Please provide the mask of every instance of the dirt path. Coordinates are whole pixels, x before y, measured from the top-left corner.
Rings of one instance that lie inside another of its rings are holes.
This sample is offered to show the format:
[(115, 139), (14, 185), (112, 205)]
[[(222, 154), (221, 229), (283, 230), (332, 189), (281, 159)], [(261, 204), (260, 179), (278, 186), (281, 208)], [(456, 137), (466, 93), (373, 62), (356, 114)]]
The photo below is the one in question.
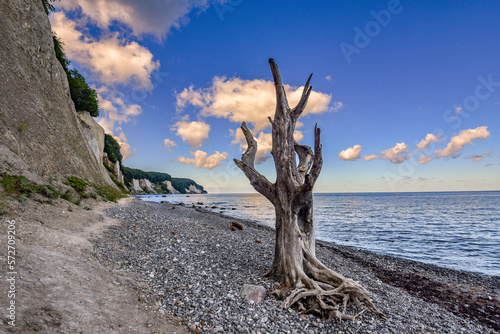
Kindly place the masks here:
[[(108, 206), (117, 204), (98, 202), (90, 202), (77, 206), (64, 200), (58, 200), (44, 204), (31, 199), (23, 202), (9, 202), (8, 214), (1, 216), (0, 241), (1, 248), (0, 255), (0, 332), (13, 333), (152, 333), (188, 333), (184, 328), (173, 325), (174, 320), (154, 311), (155, 307), (139, 300), (137, 293), (128, 285), (129, 279), (122, 271), (113, 271), (99, 264), (92, 255), (93, 249), (90, 240), (99, 236), (106, 227), (117, 223), (117, 221), (103, 215), (102, 211)], [(12, 271), (7, 265), (8, 225), (11, 220), (15, 220), (15, 247), (15, 298), (9, 298), (8, 291), (11, 286), (7, 280), (8, 273)], [(11, 301), (15, 301), (15, 328), (9, 325), (12, 319), (7, 308)], [(122, 199), (118, 205), (123, 205), (134, 199)], [(84, 205), (92, 208), (92, 210), (83, 210)]]

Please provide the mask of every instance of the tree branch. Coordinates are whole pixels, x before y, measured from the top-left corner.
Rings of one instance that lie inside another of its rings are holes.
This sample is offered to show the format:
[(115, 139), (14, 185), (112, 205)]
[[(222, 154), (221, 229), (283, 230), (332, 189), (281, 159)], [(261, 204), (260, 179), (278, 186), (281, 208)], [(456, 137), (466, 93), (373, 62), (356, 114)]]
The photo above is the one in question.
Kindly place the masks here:
[(242, 155), (242, 161), (246, 164), (253, 168), (254, 168), (254, 164), (257, 148), (257, 143), (252, 134), (246, 125), (246, 122), (243, 122), (241, 126), (242, 131), (245, 136), (245, 137), (247, 144), (247, 148), (243, 154)]
[(303, 184), (305, 180), (305, 176), (307, 172), (311, 166), (313, 161), (313, 152), (311, 148), (309, 146), (305, 145), (301, 145), (296, 142), (295, 141), (294, 146), (295, 151), (299, 157), (299, 163), (297, 167), (298, 172), (300, 179), (301, 180), (296, 180), (301, 184)]
[(283, 115), (290, 109), (288, 103), (284, 87), (283, 87), (281, 78), (278, 67), (274, 60), (275, 59), (270, 58), (269, 61), (271, 68), (271, 69), (273, 76), (276, 91), (277, 103), (277, 110), (281, 110), (283, 113)]
[(242, 170), (256, 191), (260, 193), (267, 198), (270, 202), (274, 203), (274, 186), (266, 177), (261, 174), (254, 168), (254, 164), (257, 147), (257, 143), (249, 129), (247, 127), (245, 122), (243, 122), (241, 128), (245, 136), (247, 143), (248, 147), (242, 155), (241, 160), (234, 159), (235, 164)]
[(309, 86), (309, 84), (313, 74), (311, 73), (304, 87), (302, 95), (300, 100), (296, 107), (291, 110), (291, 113), (295, 119), (298, 119), (302, 113), (305, 109), (310, 95), (312, 90), (312, 86)]
[(306, 175), (304, 184), (305, 190), (312, 190), (315, 183), (318, 178), (321, 171), (323, 162), (322, 155), (322, 146), (320, 138), (321, 129), (317, 127), (316, 123), (314, 132), (315, 136), (314, 150), (314, 154), (312, 166), (310, 170)]

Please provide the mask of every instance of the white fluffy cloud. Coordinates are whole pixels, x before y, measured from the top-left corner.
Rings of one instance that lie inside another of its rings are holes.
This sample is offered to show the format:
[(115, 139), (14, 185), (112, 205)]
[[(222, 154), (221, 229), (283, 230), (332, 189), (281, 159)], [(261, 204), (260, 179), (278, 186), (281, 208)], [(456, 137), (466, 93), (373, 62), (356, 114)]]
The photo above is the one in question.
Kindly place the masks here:
[(423, 154), (417, 159), (417, 162), (420, 164), (425, 164), (431, 161), (432, 159), (433, 161), (433, 158), (427, 155)]
[(378, 156), (376, 155), (364, 155), (363, 161), (364, 159), (364, 161), (368, 161), (373, 160), (378, 158)]
[[(112, 128), (114, 127), (109, 125), (111, 124), (108, 118), (101, 118), (97, 120), (97, 121), (100, 126), (104, 129), (106, 133), (110, 135), (117, 141), (120, 146), (120, 152), (122, 155), (124, 161), (135, 153), (128, 141), (125, 134), (120, 127)], [(115, 135), (115, 132), (118, 132), (118, 135)]]
[(115, 22), (119, 22), (130, 28), (134, 36), (140, 36), (146, 34), (150, 34), (162, 39), (170, 31), (171, 27), (179, 27), (188, 22), (186, 15), (194, 9), (205, 10), (209, 4), (209, 0), (150, 0), (146, 1), (126, 0), (62, 0), (57, 6), (67, 10), (73, 10), (80, 9), (82, 13), (94, 21), (99, 28), (106, 29)]
[(463, 146), (471, 144), (473, 140), (485, 139), (491, 136), (486, 126), (482, 126), (474, 129), (468, 129), (460, 131), (458, 135), (452, 137), (446, 148), (442, 149), (436, 150), (435, 151), (436, 158), (440, 158), (452, 156), (454, 158), (460, 155)]
[(427, 134), (425, 138), (420, 141), (417, 145), (417, 147), (415, 151), (421, 151), (427, 149), (430, 144), (433, 143), (437, 142), (440, 137), (443, 134), (439, 133), (436, 135), (430, 133), (428, 134)]
[(352, 161), (357, 159), (360, 157), (361, 147), (362, 149), (361, 145), (356, 145), (351, 148), (347, 148), (346, 150), (342, 150), (339, 154), (339, 158), (343, 160)]
[(163, 144), (167, 151), (172, 151), (173, 146), (174, 147), (177, 147), (177, 144), (172, 140), (167, 138), (163, 140)]
[(410, 158), (412, 156), (406, 154), (410, 151), (404, 142), (400, 143), (396, 143), (396, 146), (381, 152), (381, 155), (383, 159), (387, 159), (393, 163), (401, 163)]
[(189, 122), (185, 119), (175, 124), (171, 130), (176, 131), (176, 134), (182, 138), (183, 142), (187, 142), (188, 145), (193, 148), (197, 148), (201, 147), (203, 142), (208, 140), (209, 138), (210, 125), (200, 121), (200, 122), (197, 121)]
[(68, 19), (63, 11), (50, 14), (52, 28), (64, 44), (64, 50), (68, 58), (82, 66), (91, 72), (100, 86), (96, 89), (99, 101), (100, 116), (97, 120), (107, 133), (113, 136), (121, 146), (121, 152), (125, 160), (134, 153), (120, 124), (129, 122), (142, 113), (142, 109), (139, 105), (126, 103), (122, 98), (123, 94), (114, 88), (115, 84), (127, 85), (147, 89), (152, 89), (151, 73), (159, 67), (159, 61), (153, 61), (153, 56), (149, 50), (135, 42), (125, 42), (119, 38), (118, 34), (106, 34), (99, 40), (84, 36), (79, 30), (84, 29), (78, 26), (79, 22)]
[[(245, 121), (252, 124), (254, 133), (258, 133), (270, 125), (268, 117), (274, 115), (276, 104), (274, 82), (265, 80), (245, 80), (238, 78), (216, 77), (209, 88), (196, 89), (192, 86), (177, 94), (177, 108), (181, 110), (189, 105), (201, 108), (201, 115), (223, 118), (239, 123)], [(335, 102), (330, 107), (331, 95), (323, 93), (312, 91), (306, 108), (303, 115), (323, 113), (329, 111), (336, 111), (342, 107), (342, 102)], [(284, 84), (290, 106), (294, 107), (299, 101), (304, 87), (292, 87)]]
[(152, 90), (151, 73), (159, 68), (159, 61), (153, 60), (153, 54), (146, 48), (133, 41), (126, 42), (118, 37), (120, 36), (116, 33), (106, 35), (99, 40), (84, 36), (78, 29), (77, 22), (67, 18), (64, 12), (54, 12), (50, 17), (52, 29), (64, 43), (64, 50), (68, 58), (83, 66), (94, 74), (100, 82), (108, 85), (121, 84), (128, 84)]
[(178, 157), (177, 160), (178, 161), (185, 164), (192, 165), (196, 168), (202, 168), (211, 169), (219, 165), (221, 161), (228, 159), (228, 153), (225, 152), (221, 153), (217, 151), (209, 157), (207, 153), (201, 150), (197, 150), (196, 152), (191, 152), (194, 156), (194, 158), (188, 158), (181, 156)]
[[(122, 123), (127, 123), (132, 121), (134, 117), (142, 113), (142, 108), (138, 105), (134, 104), (130, 105), (126, 104), (122, 99), (119, 92), (115, 91), (110, 91), (106, 86), (101, 86), (96, 90), (98, 95), (100, 115), (96, 120), (106, 132), (114, 137), (120, 145), (120, 150), (124, 159), (124, 160), (133, 155), (134, 153), (121, 127)], [(119, 135), (115, 135), (115, 133), (119, 133)]]

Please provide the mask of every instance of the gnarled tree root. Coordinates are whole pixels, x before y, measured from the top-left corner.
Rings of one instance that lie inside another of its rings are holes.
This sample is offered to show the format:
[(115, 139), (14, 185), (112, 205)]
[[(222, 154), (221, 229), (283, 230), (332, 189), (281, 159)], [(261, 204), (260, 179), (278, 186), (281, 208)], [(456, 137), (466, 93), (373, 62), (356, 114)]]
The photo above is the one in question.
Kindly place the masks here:
[[(279, 298), (283, 300), (281, 307), (285, 309), (289, 308), (293, 308), (302, 314), (313, 314), (324, 319), (337, 319), (338, 321), (347, 320), (355, 321), (357, 317), (366, 311), (372, 312), (384, 318), (384, 314), (377, 309), (370, 298), (370, 293), (358, 283), (352, 279), (346, 278), (323, 265), (306, 247), (303, 247), (304, 256), (303, 265), (303, 270), (296, 270), (297, 276), (294, 282), (289, 282), (273, 292)], [(353, 305), (357, 306), (359, 313), (353, 314), (347, 314), (348, 307)]]

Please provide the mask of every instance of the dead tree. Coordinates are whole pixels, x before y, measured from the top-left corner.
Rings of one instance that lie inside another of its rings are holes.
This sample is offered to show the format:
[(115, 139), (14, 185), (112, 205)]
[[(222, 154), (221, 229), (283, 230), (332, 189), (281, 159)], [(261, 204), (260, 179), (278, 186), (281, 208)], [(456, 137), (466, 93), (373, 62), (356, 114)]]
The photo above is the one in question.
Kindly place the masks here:
[(272, 183), (255, 169), (254, 162), (257, 149), (257, 143), (244, 121), (241, 127), (248, 145), (240, 160), (234, 159), (235, 163), (244, 173), (255, 190), (267, 198), (275, 207), (276, 221), (275, 225), (276, 231), (275, 250), (273, 263), (266, 276), (280, 283), (280, 288), (273, 292), (283, 300), (282, 308), (296, 307), (301, 312), (315, 314), (325, 318), (349, 319), (354, 320), (357, 315), (346, 314), (346, 308), (353, 304), (359, 306), (361, 313), (366, 310), (381, 314), (374, 306), (367, 291), (360, 284), (329, 269), (315, 257), (315, 238), (313, 216), (313, 199), (312, 190), (322, 168), (322, 146), (320, 140), (320, 130), (316, 124), (314, 134), (314, 151), (308, 146), (297, 143), (293, 136), (297, 120), (304, 111), (312, 89), (309, 85), (312, 75), (307, 80), (300, 101), (295, 108), (290, 109), (277, 65), (273, 59), (269, 59), (275, 85), (277, 102), (274, 119), (269, 118), (272, 126), (272, 155), (274, 159), (276, 172), (276, 182)]

